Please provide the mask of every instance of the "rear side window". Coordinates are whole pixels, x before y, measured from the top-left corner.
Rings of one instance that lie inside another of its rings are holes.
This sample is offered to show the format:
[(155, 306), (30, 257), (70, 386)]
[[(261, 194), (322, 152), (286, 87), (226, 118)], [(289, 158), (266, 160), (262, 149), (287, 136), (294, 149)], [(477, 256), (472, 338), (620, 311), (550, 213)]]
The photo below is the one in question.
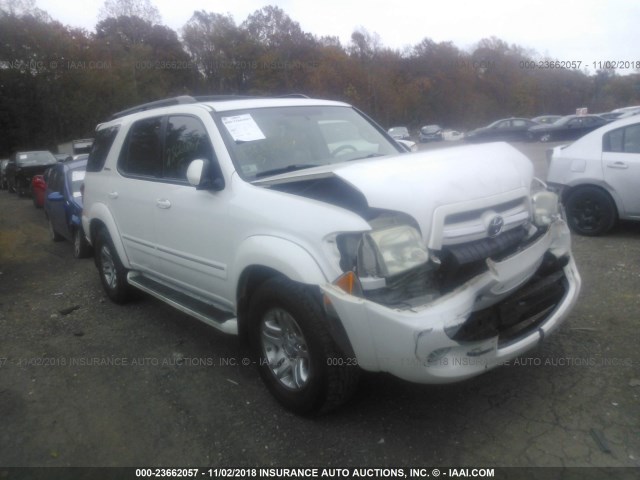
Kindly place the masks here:
[(614, 130), (608, 133), (604, 136), (603, 149), (606, 152), (633, 153), (640, 153), (640, 124), (636, 124)]
[(96, 136), (90, 153), (88, 159), (87, 168), (86, 170), (90, 172), (100, 172), (104, 166), (108, 154), (119, 130), (119, 125), (114, 126), (102, 129), (96, 132)]
[(157, 177), (161, 175), (162, 171), (162, 155), (161, 140), (162, 118), (157, 117), (138, 121), (132, 125), (120, 155), (118, 166), (119, 170), (126, 174), (141, 176)]
[(213, 160), (213, 150), (206, 131), (203, 125), (197, 118), (186, 116), (170, 116), (167, 122), (165, 136), (165, 148), (163, 158), (163, 177), (170, 180), (186, 181), (186, 172), (191, 161), (198, 159)]

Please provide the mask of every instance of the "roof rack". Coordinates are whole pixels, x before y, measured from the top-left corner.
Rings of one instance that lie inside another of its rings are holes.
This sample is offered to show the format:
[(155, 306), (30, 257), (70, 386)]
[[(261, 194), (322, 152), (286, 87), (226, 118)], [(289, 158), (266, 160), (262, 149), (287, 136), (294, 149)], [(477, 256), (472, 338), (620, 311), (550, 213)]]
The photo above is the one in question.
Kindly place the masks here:
[(184, 95), (151, 102), (132, 107), (113, 114), (110, 119), (120, 118), (124, 116), (143, 111), (161, 107), (185, 104), (197, 103), (198, 100), (190, 96)]
[(220, 94), (216, 94), (212, 95), (205, 95), (192, 97), (196, 100), (201, 102), (214, 101), (220, 101), (242, 99), (249, 99), (264, 98), (264, 97), (248, 95)]
[[(115, 113), (111, 116), (111, 120), (119, 118), (128, 115), (152, 109), (183, 104), (191, 104), (200, 102), (233, 100), (238, 99), (246, 99), (269, 98), (264, 96), (251, 96), (227, 94), (228, 95), (210, 95), (194, 96), (184, 95), (141, 104)], [(310, 98), (308, 96), (300, 93), (291, 93), (270, 98)]]

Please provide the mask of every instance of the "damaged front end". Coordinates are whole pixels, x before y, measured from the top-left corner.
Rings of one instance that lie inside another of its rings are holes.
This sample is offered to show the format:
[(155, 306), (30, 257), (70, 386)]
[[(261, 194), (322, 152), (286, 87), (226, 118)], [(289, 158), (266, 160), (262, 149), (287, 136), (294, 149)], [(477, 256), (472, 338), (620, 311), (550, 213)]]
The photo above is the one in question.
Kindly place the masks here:
[[(394, 308), (409, 308), (428, 303), (459, 287), (472, 278), (489, 270), (492, 262), (500, 261), (526, 248), (547, 232), (551, 223), (560, 219), (558, 197), (552, 192), (542, 191), (535, 194), (529, 207), (532, 213), (519, 223), (507, 230), (475, 240), (441, 245), (439, 249), (429, 249), (424, 240), (415, 221), (405, 214), (388, 212), (382, 212), (368, 222), (373, 230), (362, 233), (350, 233), (337, 236), (335, 241), (340, 255), (340, 266), (353, 289), (349, 293), (354, 293), (379, 304)], [(346, 281), (341, 278), (336, 281), (337, 286)], [(494, 217), (504, 221), (494, 213)]]
[[(341, 321), (361, 365), (367, 370), (388, 371), (402, 378), (422, 382), (451, 381), (472, 376), (509, 359), (532, 347), (565, 319), (578, 294), (581, 281), (571, 257), (569, 232), (560, 213), (557, 196), (544, 188), (530, 196), (518, 197), (477, 211), (455, 212), (442, 216), (443, 241), (439, 244), (425, 241), (415, 221), (406, 215), (384, 212), (370, 221), (371, 232), (339, 234), (335, 239), (343, 274), (328, 288), (324, 288), (327, 312)], [(485, 229), (484, 235), (478, 235), (478, 225)]]

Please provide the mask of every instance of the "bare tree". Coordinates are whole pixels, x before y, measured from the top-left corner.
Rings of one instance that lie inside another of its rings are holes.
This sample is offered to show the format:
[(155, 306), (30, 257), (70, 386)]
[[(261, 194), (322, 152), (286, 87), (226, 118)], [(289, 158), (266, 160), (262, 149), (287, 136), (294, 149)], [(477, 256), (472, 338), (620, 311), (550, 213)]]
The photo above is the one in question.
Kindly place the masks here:
[(28, 15), (43, 21), (50, 21), (51, 19), (47, 12), (39, 8), (37, 9), (35, 0), (0, 0), (0, 16), (3, 15), (19, 16)]
[(161, 23), (161, 16), (157, 7), (149, 0), (106, 0), (99, 13), (99, 19), (104, 20), (107, 18), (117, 18), (121, 16), (138, 17), (153, 24), (157, 24)]

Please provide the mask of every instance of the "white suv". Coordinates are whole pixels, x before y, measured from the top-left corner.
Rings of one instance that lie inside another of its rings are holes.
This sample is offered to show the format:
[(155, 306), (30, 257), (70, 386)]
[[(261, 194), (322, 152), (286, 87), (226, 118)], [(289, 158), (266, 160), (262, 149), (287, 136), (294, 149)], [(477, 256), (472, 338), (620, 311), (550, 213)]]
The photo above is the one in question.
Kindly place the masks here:
[(112, 301), (125, 302), (133, 286), (156, 297), (226, 333), (246, 335), (262, 376), (271, 393), (287, 408), (302, 414), (321, 413), (344, 402), (354, 390), (360, 369), (386, 372), (419, 383), (443, 383), (469, 378), (501, 364), (535, 346), (563, 322), (579, 294), (580, 278), (571, 255), (569, 231), (558, 210), (557, 196), (535, 183), (531, 161), (504, 142), (408, 154), (369, 118), (345, 103), (301, 98), (250, 98), (178, 97), (129, 109), (98, 126), (85, 180), (83, 227), (96, 251), (96, 262), (103, 286)]

